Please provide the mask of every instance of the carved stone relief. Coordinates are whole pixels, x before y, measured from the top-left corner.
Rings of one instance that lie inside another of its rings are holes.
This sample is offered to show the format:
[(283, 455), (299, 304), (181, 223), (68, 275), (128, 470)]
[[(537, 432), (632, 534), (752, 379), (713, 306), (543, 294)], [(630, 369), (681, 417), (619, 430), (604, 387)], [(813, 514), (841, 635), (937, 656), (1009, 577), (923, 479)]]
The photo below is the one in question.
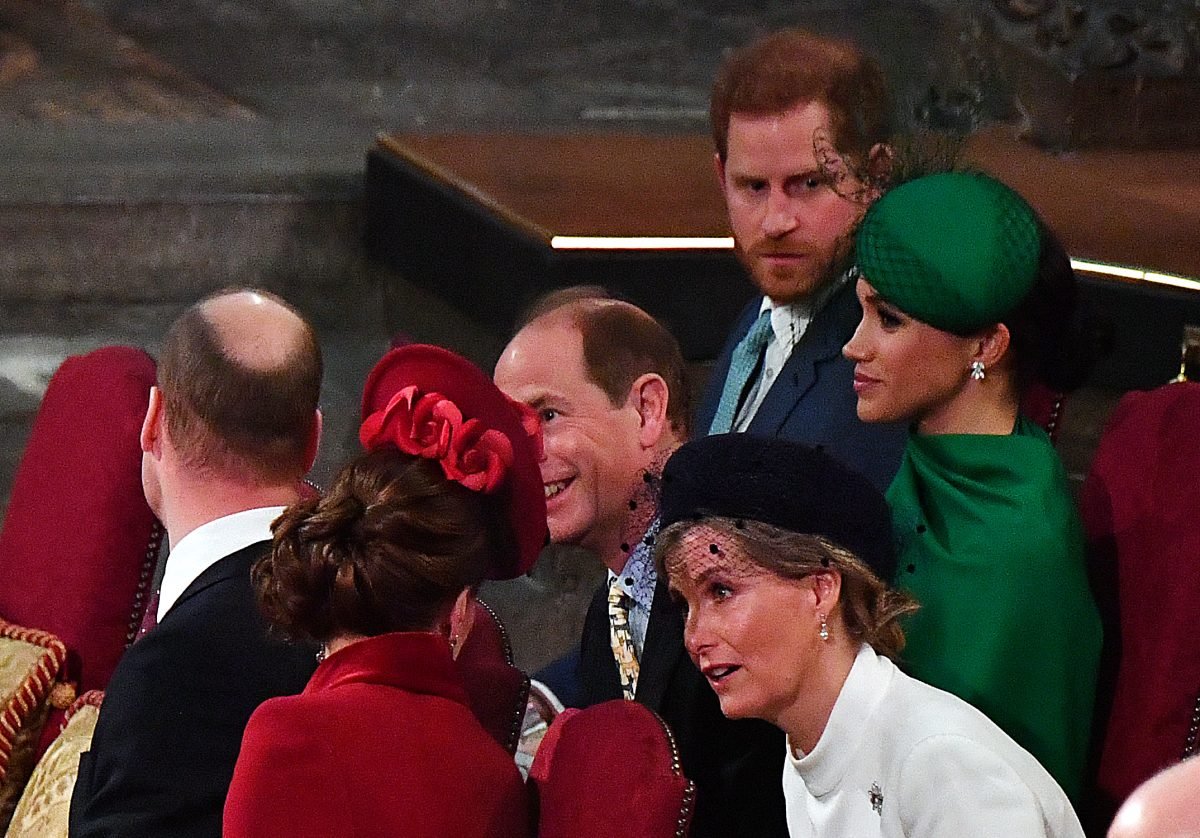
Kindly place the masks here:
[(964, 131), (995, 120), (1019, 122), (1027, 134), (1045, 145), (1062, 148), (1090, 145), (1194, 146), (1200, 140), (1200, 96), (1200, 1), (1162, 0), (977, 0), (972, 5), (934, 0), (946, 28), (940, 64), (932, 70), (930, 87), (911, 101), (910, 115), (920, 124), (939, 130)]

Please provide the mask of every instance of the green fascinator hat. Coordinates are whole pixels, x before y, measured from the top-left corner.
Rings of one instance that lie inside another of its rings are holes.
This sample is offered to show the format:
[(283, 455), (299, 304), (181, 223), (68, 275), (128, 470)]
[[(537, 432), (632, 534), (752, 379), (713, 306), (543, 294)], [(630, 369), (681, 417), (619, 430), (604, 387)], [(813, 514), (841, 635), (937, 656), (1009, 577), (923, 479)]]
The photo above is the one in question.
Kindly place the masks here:
[(1040, 246), (1039, 226), (1034, 211), (1015, 191), (996, 180), (980, 173), (950, 172), (920, 177), (892, 189), (871, 206), (857, 234), (857, 262), (864, 278), (882, 298), (911, 316), (944, 331), (965, 335), (1002, 320), (1028, 294), (1037, 277)]

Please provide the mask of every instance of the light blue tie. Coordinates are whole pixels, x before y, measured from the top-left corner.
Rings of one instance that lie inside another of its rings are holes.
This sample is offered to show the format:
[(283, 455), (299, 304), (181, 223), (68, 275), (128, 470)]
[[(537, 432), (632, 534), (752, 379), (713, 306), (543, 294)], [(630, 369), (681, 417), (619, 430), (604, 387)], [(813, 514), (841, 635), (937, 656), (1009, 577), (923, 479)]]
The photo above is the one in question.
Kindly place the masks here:
[(727, 433), (732, 429), (740, 398), (747, 385), (772, 334), (771, 309), (763, 311), (745, 336), (733, 350), (723, 391), (708, 434)]

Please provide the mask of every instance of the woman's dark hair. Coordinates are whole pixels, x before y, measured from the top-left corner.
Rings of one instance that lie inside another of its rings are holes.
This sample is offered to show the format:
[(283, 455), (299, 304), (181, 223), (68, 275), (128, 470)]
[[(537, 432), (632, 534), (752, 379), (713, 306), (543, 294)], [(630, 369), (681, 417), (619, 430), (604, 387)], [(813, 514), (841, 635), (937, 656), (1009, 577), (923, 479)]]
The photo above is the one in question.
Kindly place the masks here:
[(1096, 311), (1079, 299), (1078, 284), (1069, 255), (1055, 234), (1039, 219), (1039, 229), (1041, 240), (1037, 277), (1032, 288), (1016, 309), (1002, 320), (1009, 330), (1011, 350), (1014, 354), (1017, 384), (1022, 392), (1032, 381), (1039, 381), (1060, 392), (1070, 392), (1083, 384), (1095, 363), (1109, 351), (1111, 344), (1111, 327)]
[(392, 445), (359, 455), (340, 471), (326, 497), (301, 501), (289, 507), (275, 523), (273, 552), (256, 563), (251, 574), (261, 609), (269, 619), (290, 634), (322, 642), (343, 633), (371, 636), (393, 631), (429, 630), (463, 589), (477, 585), (485, 575), (491, 551), (504, 549), (508, 530), (495, 497), (474, 492), (446, 478), (437, 461), (403, 453)]

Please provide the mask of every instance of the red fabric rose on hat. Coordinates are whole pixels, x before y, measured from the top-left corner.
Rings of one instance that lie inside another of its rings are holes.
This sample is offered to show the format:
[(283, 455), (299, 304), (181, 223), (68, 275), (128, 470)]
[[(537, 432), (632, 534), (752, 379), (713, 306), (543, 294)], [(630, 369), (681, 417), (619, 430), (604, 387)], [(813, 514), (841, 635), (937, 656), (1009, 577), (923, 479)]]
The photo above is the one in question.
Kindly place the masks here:
[(409, 386), (396, 393), (383, 409), (368, 416), (360, 428), (359, 441), (367, 451), (388, 443), (411, 455), (438, 460), (446, 477), (472, 490), (490, 494), (501, 486), (514, 458), (511, 441), (502, 432), (486, 428), (477, 418), (464, 422), (460, 408), (440, 393), (432, 392), (420, 395), (417, 386)]
[(447, 456), (440, 461), (447, 478), (460, 483), (469, 489), (489, 494), (499, 488), (514, 458), (512, 444), (504, 434), (494, 429), (486, 429), (479, 420), (472, 419), (465, 423), (452, 437)]
[[(395, 443), (399, 451), (415, 451), (438, 460), (443, 473), (466, 487), (492, 493), (489, 499), (503, 515), (515, 539), (516, 551), (497, 551), (492, 557), (487, 578), (509, 579), (529, 571), (547, 540), (544, 489), (539, 467), (542, 449), (540, 415), (526, 406), (512, 401), (474, 363), (444, 348), (420, 344), (410, 344), (387, 352), (367, 375), (362, 394), (360, 441), (367, 451)], [(468, 426), (471, 420), (478, 420), (484, 427)]]
[(360, 428), (360, 443), (369, 450), (385, 443), (392, 443), (405, 453), (439, 460), (449, 451), (450, 441), (455, 429), (462, 425), (462, 414), (454, 404), (437, 393), (429, 393), (419, 397), (416, 386), (409, 386), (394, 395), (384, 409), (369, 416)]

